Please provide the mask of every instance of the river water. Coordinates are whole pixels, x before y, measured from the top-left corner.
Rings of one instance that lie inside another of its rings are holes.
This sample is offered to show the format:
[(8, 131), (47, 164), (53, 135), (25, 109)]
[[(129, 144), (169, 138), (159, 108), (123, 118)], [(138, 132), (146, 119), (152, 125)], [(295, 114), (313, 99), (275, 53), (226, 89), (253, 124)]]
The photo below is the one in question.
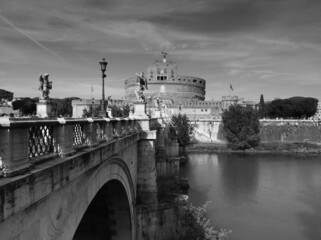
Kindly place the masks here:
[(232, 230), (230, 237), (234, 240), (317, 240), (321, 240), (321, 156), (302, 157), (290, 156), (257, 155), (235, 154), (202, 154), (190, 154), (187, 163), (181, 167), (181, 175), (189, 178), (190, 189), (189, 194), (189, 201), (194, 205), (199, 206), (210, 200), (208, 215), (215, 226)]

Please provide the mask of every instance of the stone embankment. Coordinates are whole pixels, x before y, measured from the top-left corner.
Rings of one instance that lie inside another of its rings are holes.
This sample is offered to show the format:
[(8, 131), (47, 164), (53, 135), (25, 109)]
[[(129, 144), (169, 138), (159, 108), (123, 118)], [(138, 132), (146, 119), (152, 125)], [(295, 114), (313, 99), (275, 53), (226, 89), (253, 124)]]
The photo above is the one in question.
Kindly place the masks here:
[[(309, 120), (287, 120), (279, 119), (275, 120), (269, 119), (260, 120), (260, 136), (261, 142), (266, 143), (271, 143), (276, 142), (285, 143), (306, 142), (318, 144), (321, 144), (321, 121)], [(195, 126), (194, 138), (197, 142), (202, 143), (207, 143), (211, 142), (218, 143), (224, 143), (225, 141), (223, 129), (221, 121), (217, 120), (200, 120), (194, 124), (194, 128)]]

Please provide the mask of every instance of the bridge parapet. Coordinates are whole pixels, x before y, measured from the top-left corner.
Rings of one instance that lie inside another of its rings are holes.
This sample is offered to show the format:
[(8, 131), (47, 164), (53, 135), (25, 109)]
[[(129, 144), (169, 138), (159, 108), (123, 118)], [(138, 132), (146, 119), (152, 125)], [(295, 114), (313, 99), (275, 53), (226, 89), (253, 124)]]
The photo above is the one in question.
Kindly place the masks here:
[(124, 136), (136, 133), (142, 128), (138, 120), (134, 118), (115, 118), (117, 119), (101, 118), (73, 119), (69, 118), (45, 119), (1, 118), (0, 119), (0, 176), (5, 177), (9, 177), (21, 174), (33, 168), (34, 164), (54, 158), (68, 156), (80, 149), (97, 146), (99, 143), (111, 141)]

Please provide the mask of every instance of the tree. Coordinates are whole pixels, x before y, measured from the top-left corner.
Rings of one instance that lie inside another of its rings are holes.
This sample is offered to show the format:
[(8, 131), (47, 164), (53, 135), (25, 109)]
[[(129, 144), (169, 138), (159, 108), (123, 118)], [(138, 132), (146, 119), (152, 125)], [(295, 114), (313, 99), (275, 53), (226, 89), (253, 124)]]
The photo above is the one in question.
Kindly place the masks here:
[(283, 99), (277, 99), (272, 101), (267, 107), (267, 113), (268, 117), (273, 118), (293, 118), (298, 119), (307, 118), (311, 117), (316, 113), (318, 104), (318, 100), (314, 98), (296, 97), (291, 97), (293, 98)]
[(89, 110), (86, 109), (86, 107), (83, 111), (82, 117), (99, 117), (99, 113), (101, 108), (99, 107), (101, 106), (94, 106), (90, 105)]
[(265, 118), (266, 113), (266, 109), (263, 95), (262, 93), (260, 97), (259, 108), (259, 115), (261, 119), (264, 118)]
[(258, 112), (250, 107), (243, 107), (239, 105), (231, 105), (228, 110), (225, 110), (222, 116), (224, 133), (228, 144), (228, 147), (235, 150), (243, 150), (251, 148), (258, 146), (260, 141), (259, 132), (260, 131), (259, 126), (259, 121)]
[(12, 102), (13, 110), (20, 110), (20, 112), (24, 115), (32, 115), (36, 113), (36, 99), (27, 98), (23, 98)]
[(179, 145), (184, 148), (191, 143), (191, 134), (193, 133), (194, 129), (187, 116), (185, 115), (179, 114), (177, 115), (172, 115), (170, 124), (169, 129), (169, 130), (172, 135), (176, 135)]
[(112, 112), (112, 116), (115, 117), (121, 117), (125, 118), (129, 116), (130, 108), (130, 107), (127, 103), (127, 105), (120, 107), (113, 105), (111, 108)]
[(0, 89), (0, 100), (5, 99), (11, 101), (13, 98), (13, 92), (10, 92), (3, 89)]

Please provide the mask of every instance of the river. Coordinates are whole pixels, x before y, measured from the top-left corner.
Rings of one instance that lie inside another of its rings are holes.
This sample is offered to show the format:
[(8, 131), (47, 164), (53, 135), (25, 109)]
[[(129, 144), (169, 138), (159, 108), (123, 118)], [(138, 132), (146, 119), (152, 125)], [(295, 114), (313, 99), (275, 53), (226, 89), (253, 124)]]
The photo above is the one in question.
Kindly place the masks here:
[(210, 200), (208, 215), (215, 226), (233, 230), (229, 237), (233, 240), (321, 240), (321, 156), (300, 157), (296, 156), (287, 156), (232, 154), (202, 154), (190, 154), (187, 163), (181, 167), (181, 176), (188, 177), (190, 186), (189, 195), (189, 201), (194, 205), (199, 206)]

